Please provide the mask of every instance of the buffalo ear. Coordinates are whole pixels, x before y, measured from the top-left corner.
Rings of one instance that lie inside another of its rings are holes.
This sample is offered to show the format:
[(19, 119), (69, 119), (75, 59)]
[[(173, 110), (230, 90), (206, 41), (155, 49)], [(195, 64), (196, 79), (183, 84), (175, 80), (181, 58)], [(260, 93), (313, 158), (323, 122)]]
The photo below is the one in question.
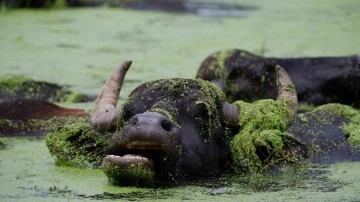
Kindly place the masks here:
[(216, 86), (224, 92), (225, 92), (225, 86), (224, 82), (217, 80), (211, 80), (210, 82)]
[(225, 101), (222, 104), (222, 111), (223, 117), (225, 121), (228, 125), (229, 127), (233, 128), (238, 126), (239, 124), (239, 111), (238, 107)]

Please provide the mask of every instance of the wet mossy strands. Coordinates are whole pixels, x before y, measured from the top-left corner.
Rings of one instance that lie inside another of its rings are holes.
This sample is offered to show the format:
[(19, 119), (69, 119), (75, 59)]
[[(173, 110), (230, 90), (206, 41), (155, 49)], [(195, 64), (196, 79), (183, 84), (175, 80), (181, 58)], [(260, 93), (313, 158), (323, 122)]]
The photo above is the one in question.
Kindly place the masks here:
[(108, 162), (103, 162), (102, 167), (102, 168), (104, 172), (107, 176), (110, 182), (114, 184), (121, 185), (132, 185), (147, 186), (152, 184), (154, 179), (155, 174), (153, 170), (138, 163), (135, 163), (129, 166), (124, 167), (122, 166)]
[(46, 144), (48, 147), (50, 154), (55, 157), (55, 164), (61, 166), (67, 166), (83, 168), (99, 168), (103, 159), (105, 155), (105, 151), (104, 151), (108, 144), (108, 140), (97, 132), (93, 130), (89, 124), (73, 124), (68, 126), (59, 127), (52, 132), (47, 135), (46, 140)]
[(239, 169), (243, 171), (244, 170), (252, 172), (256, 172), (260, 170), (265, 166), (261, 160), (257, 153), (257, 148), (261, 146), (266, 149), (270, 156), (268, 158), (274, 158), (274, 160), (285, 158), (283, 154), (283, 150), (284, 143), (282, 138), (288, 126), (289, 118), (289, 103), (285, 101), (277, 101), (268, 99), (255, 102), (251, 104), (240, 101), (234, 103), (239, 109), (239, 121), (240, 129), (238, 134), (236, 134), (230, 143), (230, 150), (234, 164), (235, 170)]

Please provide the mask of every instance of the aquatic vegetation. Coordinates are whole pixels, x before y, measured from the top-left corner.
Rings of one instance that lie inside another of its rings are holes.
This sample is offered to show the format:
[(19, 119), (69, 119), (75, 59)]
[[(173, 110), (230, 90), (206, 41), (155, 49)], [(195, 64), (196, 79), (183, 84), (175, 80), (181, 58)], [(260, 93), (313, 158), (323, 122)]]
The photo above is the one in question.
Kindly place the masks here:
[(41, 81), (37, 81), (30, 78), (25, 77), (21, 76), (14, 76), (12, 77), (6, 77), (0, 78), (0, 99), (28, 98), (47, 100), (53, 102), (84, 102), (91, 101), (92, 98), (82, 93), (77, 92), (73, 92), (69, 89), (65, 87), (52, 83)]
[(49, 133), (46, 138), (46, 145), (48, 146), (50, 154), (55, 158), (55, 164), (59, 166), (67, 166), (83, 168), (99, 168), (105, 155), (105, 150), (109, 143), (105, 136), (100, 134), (91, 128), (90, 124), (77, 123), (73, 124), (56, 128), (53, 132)]
[[(246, 1), (247, 3), (257, 5), (261, 8), (256, 14), (248, 18), (201, 18), (193, 15), (177, 15), (154, 12), (142, 12), (104, 8), (90, 9), (36, 10), (14, 10), (10, 12), (2, 13), (0, 20), (1, 27), (0, 38), (3, 50), (0, 59), (1, 75), (17, 75), (22, 74), (37, 79), (69, 84), (77, 89), (84, 89), (94, 95), (107, 76), (104, 72), (105, 67), (111, 67), (120, 60), (137, 57), (137, 71), (130, 74), (124, 88), (124, 96), (143, 81), (167, 77), (193, 78), (200, 61), (212, 51), (234, 47), (252, 51), (265, 41), (267, 50), (265, 56), (303, 56), (356, 54), (360, 51), (356, 44), (360, 44), (360, 30), (356, 28), (359, 22), (358, 1), (354, 0), (333, 2), (305, 0), (294, 7), (294, 1)], [(241, 199), (251, 201), (265, 201), (271, 199), (279, 201), (356, 201), (359, 197), (359, 162), (343, 163), (335, 164), (328, 167), (318, 167), (318, 171), (311, 169), (299, 179), (290, 174), (285, 176), (264, 176), (270, 181), (260, 189), (256, 180), (253, 190), (246, 181), (241, 181), (241, 175), (236, 175), (226, 184), (211, 185), (207, 182), (202, 184), (163, 189), (144, 189), (109, 185), (102, 171), (58, 167), (54, 168), (53, 161), (43, 140), (35, 141), (12, 138), (4, 142), (8, 145), (15, 145), (14, 149), (0, 150), (1, 167), (0, 172), (0, 180), (7, 183), (0, 190), (0, 200), (9, 201), (50, 201), (105, 200), (152, 201), (156, 200), (169, 201), (179, 200), (234, 201)], [(73, 194), (64, 196), (48, 194), (49, 188), (54, 186), (62, 188), (67, 186)], [(120, 54), (114, 57), (113, 53), (92, 54), (96, 48), (105, 46), (121, 50)], [(57, 41), (71, 44), (76, 42), (82, 49), (68, 49), (55, 46)], [(89, 64), (100, 68), (86, 69)], [(102, 75), (95, 79), (91, 78), (92, 74)], [(230, 191), (212, 195), (226, 189)], [(121, 38), (116, 36), (120, 33), (124, 34)], [(23, 177), (25, 173), (29, 173), (28, 177)], [(32, 189), (36, 185), (39, 191)], [(15, 41), (17, 37), (23, 41)], [(130, 79), (137, 81), (129, 83)]]
[[(253, 173), (260, 171), (268, 164), (273, 164), (281, 160), (294, 161), (294, 157), (290, 155), (289, 156), (283, 151), (284, 143), (284, 137), (286, 137), (286, 130), (289, 124), (288, 121), (288, 113), (289, 103), (285, 101), (278, 101), (267, 99), (254, 102), (255, 103), (248, 103), (241, 101), (234, 102), (234, 104), (239, 107), (239, 124), (240, 126), (239, 133), (235, 135), (230, 144), (231, 155), (234, 163), (235, 171), (241, 171), (239, 172), (249, 171)], [(261, 159), (256, 148), (263, 147), (266, 152), (265, 153), (267, 159)]]
[(107, 176), (110, 181), (114, 184), (121, 185), (137, 185), (144, 186), (151, 185), (153, 182), (155, 173), (150, 162), (150, 166), (146, 165), (146, 167), (141, 161), (139, 162), (132, 162), (131, 165), (125, 166), (117, 166), (119, 165), (110, 161), (104, 161), (102, 165), (102, 168), (104, 172)]
[(0, 131), (8, 136), (39, 136), (44, 134), (53, 130), (60, 125), (65, 125), (73, 123), (85, 123), (89, 122), (89, 117), (70, 117), (64, 116), (62, 117), (54, 117), (43, 119), (38, 119), (34, 118), (25, 120), (18, 120), (0, 119)]
[(0, 139), (0, 150), (5, 149), (6, 145), (7, 144), (3, 143)]

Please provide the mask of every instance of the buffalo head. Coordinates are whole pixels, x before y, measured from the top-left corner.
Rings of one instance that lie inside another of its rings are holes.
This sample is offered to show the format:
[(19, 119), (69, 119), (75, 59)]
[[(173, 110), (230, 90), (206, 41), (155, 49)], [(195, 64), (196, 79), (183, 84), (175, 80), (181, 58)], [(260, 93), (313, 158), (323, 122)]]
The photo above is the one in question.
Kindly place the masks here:
[[(131, 64), (131, 61), (126, 61), (112, 74), (105, 84), (96, 101), (91, 116), (91, 125), (100, 132), (110, 132), (114, 134), (108, 156), (103, 160), (103, 167), (110, 178), (121, 183), (127, 180), (142, 180), (143, 177), (160, 180), (181, 180), (195, 177), (211, 175), (220, 172), (226, 165), (229, 160), (229, 143), (234, 133), (239, 127), (239, 111), (237, 107), (227, 102), (224, 93), (214, 85), (201, 79), (182, 79), (178, 78), (158, 80), (144, 83), (132, 91), (120, 110), (115, 107), (125, 75)], [(280, 67), (278, 100), (290, 99), (289, 120), (295, 113), (297, 104), (296, 93), (288, 88), (292, 83), (285, 71)]]

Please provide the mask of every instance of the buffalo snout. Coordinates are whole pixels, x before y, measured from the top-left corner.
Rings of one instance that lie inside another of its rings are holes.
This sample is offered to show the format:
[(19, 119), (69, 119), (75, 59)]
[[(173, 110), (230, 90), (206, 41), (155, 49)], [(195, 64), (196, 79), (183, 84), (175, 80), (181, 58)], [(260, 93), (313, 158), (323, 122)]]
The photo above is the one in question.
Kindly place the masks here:
[(140, 130), (145, 133), (148, 132), (157, 134), (158, 133), (164, 133), (171, 132), (174, 130), (176, 130), (176, 126), (170, 119), (163, 115), (159, 113), (155, 112), (146, 112), (144, 113), (135, 115), (133, 118), (131, 118), (128, 124), (136, 130)]
[(128, 149), (145, 149), (166, 150), (165, 152), (170, 149), (169, 145), (174, 145), (174, 140), (179, 132), (179, 127), (172, 121), (167, 117), (157, 112), (143, 112), (145, 113), (138, 114), (132, 117), (122, 130), (121, 134), (121, 138), (124, 146)]

